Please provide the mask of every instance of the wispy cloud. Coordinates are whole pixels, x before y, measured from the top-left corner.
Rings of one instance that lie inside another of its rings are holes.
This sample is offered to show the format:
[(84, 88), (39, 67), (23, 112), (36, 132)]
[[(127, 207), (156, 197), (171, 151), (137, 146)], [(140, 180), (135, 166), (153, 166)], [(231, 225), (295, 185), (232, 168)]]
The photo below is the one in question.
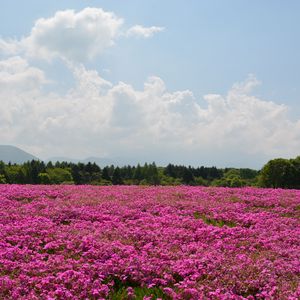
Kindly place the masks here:
[(164, 31), (166, 29), (163, 27), (152, 26), (150, 27), (146, 27), (139, 25), (135, 25), (127, 30), (126, 35), (130, 37), (132, 36), (136, 37), (149, 38), (151, 37), (156, 33)]

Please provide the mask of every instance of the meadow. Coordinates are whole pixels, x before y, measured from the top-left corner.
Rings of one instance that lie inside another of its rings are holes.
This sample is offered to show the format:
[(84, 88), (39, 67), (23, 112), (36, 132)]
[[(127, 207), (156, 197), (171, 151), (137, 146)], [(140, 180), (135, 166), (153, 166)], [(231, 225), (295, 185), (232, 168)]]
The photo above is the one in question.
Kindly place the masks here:
[(300, 298), (299, 276), (300, 272), (300, 191), (276, 189), (194, 187), (181, 186), (171, 187), (113, 186), (60, 186), (0, 185), (0, 299), (137, 299), (280, 299), (295, 300)]

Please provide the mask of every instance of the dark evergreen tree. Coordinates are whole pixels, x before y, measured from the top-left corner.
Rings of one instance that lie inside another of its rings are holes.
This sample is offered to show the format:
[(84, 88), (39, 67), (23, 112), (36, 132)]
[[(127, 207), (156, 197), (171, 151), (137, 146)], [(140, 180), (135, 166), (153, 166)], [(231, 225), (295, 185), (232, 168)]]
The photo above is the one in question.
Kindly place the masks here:
[(187, 168), (185, 168), (183, 169), (182, 182), (186, 184), (191, 184), (194, 180), (194, 178), (192, 172)]
[(5, 175), (5, 163), (2, 161), (0, 161), (0, 174)]
[(160, 182), (158, 172), (158, 170), (156, 166), (155, 162), (154, 162), (148, 166), (147, 182), (150, 184), (154, 185), (158, 185)]
[(140, 165), (141, 164), (138, 164), (134, 171), (133, 178), (135, 180), (139, 183), (143, 178), (142, 169)]
[(111, 178), (109, 174), (109, 170), (108, 167), (104, 167), (102, 171), (101, 178), (102, 176), (102, 179), (109, 181), (111, 181)]
[(75, 184), (78, 185), (83, 183), (80, 168), (78, 165), (74, 164), (71, 167), (71, 173)]
[(165, 175), (171, 177), (176, 178), (176, 174), (174, 169), (174, 165), (170, 164), (168, 164), (165, 169), (164, 172)]
[(112, 177), (112, 183), (115, 185), (119, 185), (123, 184), (123, 182), (121, 176), (119, 167), (116, 167), (114, 170)]
[(53, 168), (53, 163), (50, 161), (49, 161), (46, 166), (46, 168)]

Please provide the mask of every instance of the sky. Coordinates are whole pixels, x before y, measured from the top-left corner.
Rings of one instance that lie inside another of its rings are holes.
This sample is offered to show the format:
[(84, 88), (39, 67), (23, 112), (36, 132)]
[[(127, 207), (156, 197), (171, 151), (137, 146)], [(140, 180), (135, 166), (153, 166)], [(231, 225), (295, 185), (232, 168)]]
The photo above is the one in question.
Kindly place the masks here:
[(277, 0), (253, 1), (230, 0), (226, 1), (173, 0), (125, 1), (82, 1), (76, 0), (47, 1), (29, 0), (25, 1), (3, 0), (0, 4), (0, 144), (16, 145), (42, 159), (61, 156), (70, 158), (101, 157), (117, 159), (130, 163), (156, 161), (160, 166), (170, 163), (226, 167), (245, 167), (260, 168), (270, 159), (277, 157), (292, 158), (300, 154), (300, 2), (296, 0), (282, 1)]

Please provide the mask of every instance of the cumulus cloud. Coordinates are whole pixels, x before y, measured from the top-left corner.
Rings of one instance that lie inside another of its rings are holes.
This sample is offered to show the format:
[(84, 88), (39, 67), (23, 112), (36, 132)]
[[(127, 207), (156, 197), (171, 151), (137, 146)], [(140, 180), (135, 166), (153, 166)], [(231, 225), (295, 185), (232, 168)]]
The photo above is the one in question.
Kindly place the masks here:
[[(71, 10), (57, 11), (54, 16), (47, 18), (41, 18), (36, 21), (29, 35), (19, 40), (14, 40), (10, 39), (6, 40), (0, 38), (0, 53), (7, 55), (19, 55), (25, 53), (28, 57), (44, 59), (49, 61), (56, 57), (73, 62), (84, 62), (89, 61), (102, 54), (105, 50), (114, 45), (118, 37), (124, 36), (123, 29), (124, 20), (116, 15), (112, 12), (107, 12), (100, 8), (92, 8), (88, 7), (78, 12)], [(154, 33), (162, 31), (164, 28), (155, 26), (149, 27), (144, 27), (140, 25), (136, 25), (128, 30), (126, 36), (137, 36), (147, 38), (152, 37)]]
[(2, 91), (5, 90), (17, 92), (21, 92), (23, 90), (28, 90), (28, 88), (32, 89), (39, 88), (42, 84), (46, 83), (45, 75), (43, 71), (37, 68), (30, 66), (27, 61), (23, 58), (19, 56), (15, 56), (9, 58), (5, 60), (0, 61), (0, 87)]
[(52, 18), (42, 18), (37, 20), (28, 37), (23, 40), (24, 45), (32, 56), (36, 55), (46, 59), (55, 56), (75, 61), (84, 61), (87, 59), (91, 60), (103, 52), (107, 48), (113, 45), (116, 38), (124, 21), (111, 12), (106, 12), (99, 8), (86, 8), (76, 13), (74, 10), (58, 11)]
[(156, 33), (164, 31), (166, 29), (163, 27), (152, 26), (150, 27), (146, 27), (139, 25), (135, 25), (128, 29), (126, 35), (129, 36), (141, 37), (145, 38), (149, 38), (151, 37)]
[(75, 85), (62, 95), (40, 89), (47, 81), (43, 71), (29, 65), (25, 58), (13, 57), (0, 62), (0, 85), (14, 88), (0, 88), (0, 99), (2, 107), (0, 114), (1, 133), (0, 138), (3, 142), (18, 145), (43, 157), (54, 155), (65, 155), (73, 157), (82, 157), (86, 155), (133, 156), (137, 159), (154, 160), (163, 163), (173, 160), (191, 163), (205, 163), (210, 159), (215, 162), (217, 155), (223, 161), (237, 162), (241, 157), (245, 160), (253, 156), (270, 157), (285, 155), (292, 156), (297, 155), (300, 144), (300, 121), (294, 122), (288, 119), (288, 107), (253, 96), (250, 91), (259, 83), (252, 75), (241, 83), (233, 85), (226, 95), (211, 94), (204, 96), (207, 106), (201, 106), (190, 90), (170, 92), (160, 77), (151, 77), (145, 82), (143, 90), (136, 90), (131, 85), (121, 82), (114, 84), (102, 78), (96, 71), (87, 69), (82, 65), (68, 65), (75, 79)]
[[(58, 12), (51, 18), (39, 19), (28, 36), (19, 41), (11, 40), (0, 40), (0, 51), (7, 56), (0, 61), (0, 139), (2, 143), (17, 145), (42, 158), (53, 156), (81, 157), (95, 155), (134, 157), (135, 161), (156, 161), (163, 164), (170, 162), (198, 164), (243, 165), (249, 160), (248, 166), (253, 166), (252, 160), (263, 162), (275, 156), (284, 156), (291, 157), (297, 155), (300, 147), (300, 121), (289, 120), (288, 107), (254, 96), (251, 91), (260, 83), (252, 74), (242, 82), (234, 84), (225, 95), (209, 94), (203, 97), (207, 105), (201, 105), (190, 90), (170, 91), (161, 78), (152, 75), (146, 80), (142, 89), (138, 90), (128, 83), (121, 82), (114, 84), (104, 78), (95, 70), (88, 69), (82, 62), (94, 58), (112, 45), (122, 30), (123, 21), (112, 13), (93, 8), (88, 8), (76, 13), (71, 10)], [(74, 85), (65, 92), (60, 94), (46, 88), (49, 81), (42, 66), (36, 67), (31, 57), (50, 59), (57, 57), (62, 59), (74, 79)], [(126, 33), (130, 35), (148, 37), (163, 28), (134, 26)]]
[(9, 39), (5, 40), (1, 38), (0, 39), (0, 54), (5, 55), (17, 55), (23, 47), (22, 42), (19, 41), (15, 39)]

